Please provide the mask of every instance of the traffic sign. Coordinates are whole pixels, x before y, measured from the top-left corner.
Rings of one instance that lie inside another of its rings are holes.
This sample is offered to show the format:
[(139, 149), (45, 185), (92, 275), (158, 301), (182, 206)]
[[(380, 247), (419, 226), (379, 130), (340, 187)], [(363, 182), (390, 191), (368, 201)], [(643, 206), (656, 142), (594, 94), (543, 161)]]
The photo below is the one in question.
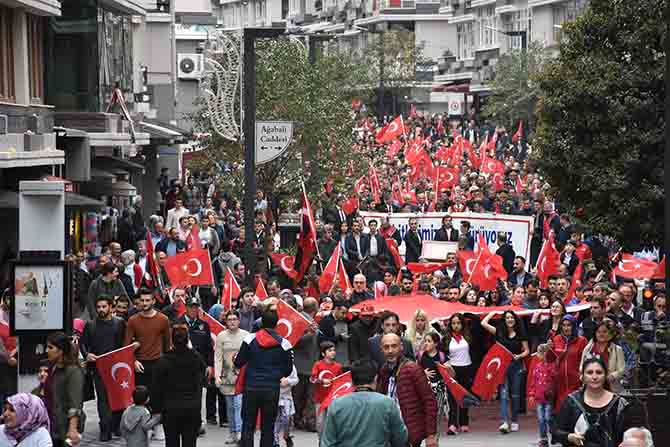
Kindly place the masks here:
[(255, 144), (255, 159), (256, 165), (260, 165), (269, 162), (282, 155), (287, 149), (292, 140), (293, 132), (293, 122), (285, 121), (256, 121)]

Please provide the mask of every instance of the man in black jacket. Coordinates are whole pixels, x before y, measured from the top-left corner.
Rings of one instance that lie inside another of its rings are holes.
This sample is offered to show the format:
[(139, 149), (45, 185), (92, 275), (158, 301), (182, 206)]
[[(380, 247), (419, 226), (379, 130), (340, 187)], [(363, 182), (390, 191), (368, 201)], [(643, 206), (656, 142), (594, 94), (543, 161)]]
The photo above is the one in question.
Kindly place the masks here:
[(349, 359), (352, 363), (359, 360), (366, 359), (370, 359), (370, 351), (368, 339), (374, 336), (376, 327), (374, 319), (375, 313), (374, 306), (368, 304), (362, 307), (357, 321), (353, 322), (350, 326)]
[(118, 433), (122, 412), (111, 412), (104, 383), (95, 365), (98, 356), (113, 351), (122, 347), (126, 327), (126, 323), (123, 319), (112, 316), (113, 298), (106, 295), (100, 295), (95, 299), (96, 317), (86, 323), (79, 345), (80, 351), (87, 364), (88, 374), (93, 376), (100, 427), (100, 441), (105, 442), (111, 441), (113, 432)]
[(422, 244), (422, 240), (418, 231), (418, 224), (416, 218), (413, 217), (409, 219), (409, 229), (405, 235), (404, 239), (405, 247), (405, 259), (406, 263), (414, 262), (418, 262), (421, 255)]
[(445, 215), (442, 219), (442, 227), (436, 231), (434, 239), (436, 241), (444, 241), (457, 242), (459, 238), (459, 231), (452, 226), (452, 220), (449, 215)]
[(240, 369), (246, 366), (243, 399), (243, 423), (241, 443), (241, 447), (253, 447), (257, 413), (261, 411), (261, 447), (272, 447), (274, 443), (274, 423), (277, 416), (280, 385), (280, 380), (290, 375), (293, 369), (293, 355), (290, 343), (277, 334), (275, 330), (278, 320), (278, 316), (275, 310), (267, 309), (261, 316), (262, 329), (245, 338), (234, 361), (235, 368)]
[(512, 273), (514, 264), (515, 254), (514, 250), (511, 245), (507, 240), (507, 234), (504, 232), (499, 232), (497, 236), (497, 244), (499, 248), (497, 249), (496, 254), (502, 258), (502, 263), (509, 276)]

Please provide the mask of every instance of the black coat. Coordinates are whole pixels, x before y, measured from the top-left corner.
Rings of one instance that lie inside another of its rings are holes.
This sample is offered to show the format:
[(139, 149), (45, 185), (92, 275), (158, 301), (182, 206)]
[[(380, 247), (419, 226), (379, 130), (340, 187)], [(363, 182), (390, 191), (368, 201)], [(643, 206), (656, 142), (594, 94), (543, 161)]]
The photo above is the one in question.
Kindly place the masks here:
[(349, 345), (350, 349), (350, 360), (352, 363), (357, 360), (366, 359), (370, 359), (370, 349), (368, 339), (374, 335), (376, 327), (374, 321), (371, 321), (369, 325), (365, 325), (362, 320), (357, 320), (350, 325), (350, 332), (351, 336)]
[(211, 335), (211, 331), (208, 323), (198, 318), (189, 324), (186, 319), (185, 315), (177, 319), (177, 324), (184, 324), (188, 326), (189, 337), (193, 347), (193, 349), (199, 353), (208, 366), (213, 366), (214, 364), (213, 344)]
[(202, 390), (205, 383), (205, 375), (206, 365), (202, 358), (195, 350), (187, 349), (183, 350), (172, 350), (162, 355), (158, 361), (153, 371), (153, 378), (151, 388), (151, 401), (152, 409), (155, 413), (168, 411), (191, 410), (200, 409), (202, 404)]
[(422, 241), (416, 232), (408, 231), (405, 235), (404, 239), (405, 247), (405, 263), (414, 262), (418, 262), (421, 255)]
[(361, 233), (360, 236), (360, 244), (361, 258), (359, 258), (358, 253), (358, 248), (353, 234), (348, 235), (345, 240), (345, 249), (350, 262), (353, 264), (357, 264), (367, 256), (369, 255), (369, 235)]
[(459, 238), (459, 231), (453, 228), (445, 229), (445, 227), (441, 227), (440, 229), (436, 231), (434, 239), (436, 241), (444, 241), (457, 242)]
[(504, 244), (498, 248), (495, 255), (501, 256), (503, 261), (503, 265), (508, 274), (508, 275), (512, 273), (515, 256), (515, 252), (510, 244)]
[[(324, 210), (323, 217), (323, 221), (327, 224), (332, 224), (333, 226), (334, 233), (338, 234), (340, 233), (341, 225), (343, 221), (340, 215), (340, 213), (337, 207), (330, 207), (325, 209)], [(352, 225), (353, 219), (353, 215), (346, 215), (346, 212), (344, 221), (346, 221), (350, 230)]]

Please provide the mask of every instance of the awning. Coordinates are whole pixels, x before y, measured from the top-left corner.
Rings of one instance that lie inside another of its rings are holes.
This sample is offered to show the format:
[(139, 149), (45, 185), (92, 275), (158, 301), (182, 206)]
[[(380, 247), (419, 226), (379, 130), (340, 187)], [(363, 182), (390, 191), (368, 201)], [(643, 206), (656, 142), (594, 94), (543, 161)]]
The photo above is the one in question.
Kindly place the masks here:
[(145, 167), (141, 164), (130, 161), (130, 160), (118, 157), (101, 155), (101, 156), (96, 157), (97, 164), (99, 165), (101, 161), (109, 162), (109, 166), (105, 163), (107, 168), (120, 168), (126, 170), (144, 171)]
[[(98, 208), (104, 206), (105, 203), (96, 199), (72, 192), (65, 192), (65, 207), (92, 208)], [(17, 192), (5, 190), (0, 190), (0, 209), (18, 209), (18, 201), (19, 193)]]
[(172, 140), (181, 141), (185, 140), (185, 136), (188, 132), (175, 126), (160, 122), (145, 119), (139, 123), (142, 130), (150, 135), (152, 139)]

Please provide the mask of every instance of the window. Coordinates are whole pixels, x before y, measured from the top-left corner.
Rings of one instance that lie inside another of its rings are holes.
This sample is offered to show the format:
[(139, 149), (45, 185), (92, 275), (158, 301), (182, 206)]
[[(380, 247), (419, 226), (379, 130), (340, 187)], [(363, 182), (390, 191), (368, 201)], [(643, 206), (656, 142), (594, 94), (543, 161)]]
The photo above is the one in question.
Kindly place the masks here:
[(35, 15), (27, 14), (27, 35), (28, 51), (30, 99), (31, 103), (43, 103), (43, 91), (44, 69), (43, 52), (44, 24), (43, 18)]
[(13, 10), (0, 6), (0, 100), (11, 102), (15, 102), (15, 84), (13, 42), (14, 37), (13, 14)]
[[(504, 29), (506, 32), (515, 31), (521, 31), (525, 30), (526, 32), (527, 42), (531, 32), (531, 18), (529, 8), (504, 15)], [(522, 36), (508, 36), (508, 49), (522, 49)]]
[(457, 35), (458, 55), (458, 59), (460, 60), (473, 58), (474, 44), (474, 38), (473, 23), (471, 22), (465, 23), (457, 24)]
[(587, 0), (572, 0), (558, 5), (554, 5), (552, 9), (553, 21), (553, 39), (555, 43), (561, 42), (562, 34), (562, 30), (560, 26), (567, 22), (575, 20), (583, 11), (588, 3)]
[(478, 12), (479, 34), (479, 48), (490, 48), (496, 45), (498, 41), (497, 23), (494, 6), (480, 8)]

